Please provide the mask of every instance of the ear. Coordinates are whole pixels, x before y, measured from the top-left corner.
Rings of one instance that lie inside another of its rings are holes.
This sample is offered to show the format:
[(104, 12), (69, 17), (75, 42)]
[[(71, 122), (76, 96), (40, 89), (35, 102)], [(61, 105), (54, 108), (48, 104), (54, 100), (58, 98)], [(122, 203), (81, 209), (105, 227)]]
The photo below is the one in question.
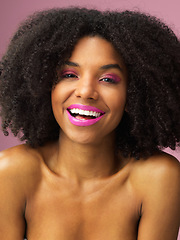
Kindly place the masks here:
[(128, 108), (126, 103), (124, 111), (127, 113), (128, 113)]

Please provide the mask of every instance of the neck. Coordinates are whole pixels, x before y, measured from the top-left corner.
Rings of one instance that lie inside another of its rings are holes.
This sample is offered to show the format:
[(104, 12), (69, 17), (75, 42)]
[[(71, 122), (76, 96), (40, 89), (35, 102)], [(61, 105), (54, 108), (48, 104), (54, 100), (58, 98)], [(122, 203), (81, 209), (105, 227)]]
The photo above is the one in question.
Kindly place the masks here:
[(61, 133), (55, 167), (57, 171), (61, 175), (67, 178), (73, 179), (79, 184), (87, 180), (107, 177), (115, 173), (117, 166), (116, 167), (117, 162), (115, 156), (115, 140), (114, 135), (111, 137), (98, 144), (81, 144), (70, 141), (63, 133)]

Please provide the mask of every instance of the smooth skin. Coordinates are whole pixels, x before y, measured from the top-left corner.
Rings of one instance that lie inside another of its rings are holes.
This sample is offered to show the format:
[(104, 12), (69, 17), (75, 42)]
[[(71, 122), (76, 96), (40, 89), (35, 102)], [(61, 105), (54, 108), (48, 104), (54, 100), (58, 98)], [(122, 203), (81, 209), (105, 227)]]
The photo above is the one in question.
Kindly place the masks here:
[[(120, 153), (115, 155), (115, 129), (121, 120), (123, 113), (126, 109), (127, 73), (124, 63), (111, 44), (105, 40), (98, 37), (85, 37), (78, 42), (67, 64), (58, 70), (59, 82), (52, 90), (52, 106), (55, 117), (61, 129), (59, 142), (48, 142), (45, 146), (33, 149), (26, 145), (21, 145), (1, 152), (0, 157), (0, 240), (22, 240), (24, 235), (25, 227), (27, 221), (27, 240), (103, 240), (176, 240), (180, 219), (179, 215), (180, 209), (180, 168), (179, 163), (173, 156), (160, 152), (146, 160), (124, 159)], [(68, 118), (66, 110), (72, 104), (82, 104), (97, 107), (106, 113), (96, 124), (86, 127), (81, 127), (71, 124)], [(112, 79), (108, 79), (109, 74), (117, 76), (120, 81), (113, 82)], [(120, 67), (103, 68), (111, 64), (115, 64)], [(65, 76), (62, 71), (69, 71)]]

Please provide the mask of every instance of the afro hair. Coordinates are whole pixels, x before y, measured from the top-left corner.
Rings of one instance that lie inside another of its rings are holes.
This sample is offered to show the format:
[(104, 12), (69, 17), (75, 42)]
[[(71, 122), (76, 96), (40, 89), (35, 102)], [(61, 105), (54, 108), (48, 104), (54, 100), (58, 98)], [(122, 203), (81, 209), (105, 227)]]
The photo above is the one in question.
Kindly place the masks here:
[(7, 50), (0, 63), (1, 76), (0, 77), (0, 98), (2, 125), (2, 130), (6, 136), (9, 128), (15, 136), (19, 136), (21, 140), (25, 141), (33, 147), (41, 146), (48, 142), (59, 138), (60, 128), (55, 119), (52, 111), (51, 102), (51, 91), (53, 87), (58, 81), (56, 70), (58, 65), (60, 68), (70, 56), (75, 46), (79, 39), (85, 36), (99, 36), (110, 42), (122, 58), (126, 66), (128, 73), (127, 109), (116, 131), (117, 135), (117, 148), (121, 151), (124, 156), (131, 156), (137, 158), (150, 156), (159, 149), (167, 147), (174, 149), (180, 141), (180, 42), (171, 29), (158, 19), (143, 13), (131, 11), (115, 12), (102, 12), (95, 10), (90, 10), (83, 8), (68, 8), (64, 9), (52, 9), (36, 13), (23, 22), (13, 37)]

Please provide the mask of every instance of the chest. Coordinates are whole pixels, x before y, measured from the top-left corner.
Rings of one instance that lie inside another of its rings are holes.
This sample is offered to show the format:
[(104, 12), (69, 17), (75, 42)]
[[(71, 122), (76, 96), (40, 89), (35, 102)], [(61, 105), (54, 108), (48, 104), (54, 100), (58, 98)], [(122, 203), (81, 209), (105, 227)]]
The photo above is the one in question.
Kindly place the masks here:
[(73, 191), (64, 186), (61, 186), (61, 190), (49, 184), (42, 183), (38, 190), (28, 201), (26, 211), (26, 216), (28, 228), (27, 234), (29, 240), (37, 238), (40, 240), (52, 239), (77, 240), (97, 240), (101, 239), (108, 240), (119, 240), (121, 239), (126, 240), (136, 239), (137, 234), (138, 214), (138, 202), (135, 194), (128, 184), (122, 184), (118, 186), (115, 184), (111, 184), (89, 194), (83, 195), (76, 191)]

